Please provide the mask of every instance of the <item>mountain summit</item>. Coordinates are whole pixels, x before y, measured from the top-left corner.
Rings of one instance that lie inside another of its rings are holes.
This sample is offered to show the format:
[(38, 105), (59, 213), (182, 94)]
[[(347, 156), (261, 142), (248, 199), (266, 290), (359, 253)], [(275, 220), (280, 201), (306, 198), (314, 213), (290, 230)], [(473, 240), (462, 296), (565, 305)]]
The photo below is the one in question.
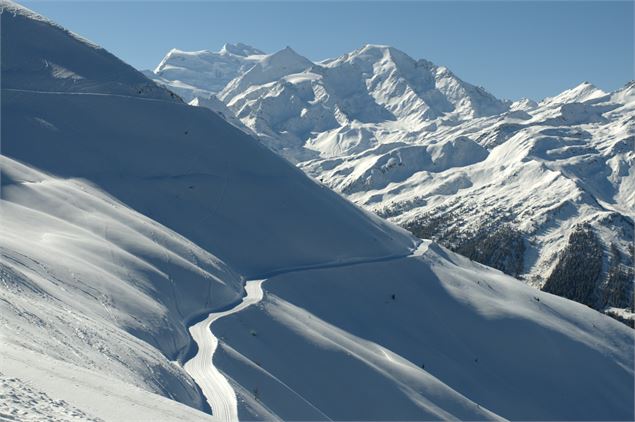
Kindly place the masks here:
[(152, 72), (146, 70), (145, 74), (164, 84), (169, 84), (171, 89), (189, 102), (197, 96), (208, 97), (223, 89), (229, 81), (250, 68), (264, 56), (263, 52), (245, 44), (239, 43), (237, 44), (225, 44), (221, 50), (217, 52), (205, 50), (190, 52), (172, 49)]
[(220, 55), (230, 54), (245, 57), (257, 55), (264, 55), (265, 53), (253, 47), (243, 43), (239, 43), (235, 44), (228, 43), (224, 44), (222, 48), (219, 52)]
[[(166, 59), (160, 64), (152, 78), (188, 99), (198, 96), (218, 95), (244, 123), (258, 134), (275, 150), (294, 160), (305, 160), (316, 147), (323, 144), (322, 140), (311, 139), (311, 135), (327, 131), (348, 132), (347, 137), (356, 136), (358, 124), (393, 121), (406, 128), (433, 127), (437, 124), (452, 124), (472, 118), (500, 114), (508, 109), (508, 103), (497, 99), (483, 89), (462, 81), (446, 68), (437, 66), (425, 60), (415, 60), (399, 50), (389, 46), (368, 45), (337, 58), (313, 63), (288, 47), (270, 55), (253, 56), (245, 66), (232, 68), (235, 77), (232, 81), (220, 80), (202, 65), (181, 58), (178, 75), (172, 75), (164, 69)], [(218, 89), (219, 82), (228, 82), (223, 89)], [(202, 52), (189, 53), (201, 57)], [(186, 93), (182, 92), (185, 86), (190, 90)], [(347, 149), (337, 148), (342, 153)]]

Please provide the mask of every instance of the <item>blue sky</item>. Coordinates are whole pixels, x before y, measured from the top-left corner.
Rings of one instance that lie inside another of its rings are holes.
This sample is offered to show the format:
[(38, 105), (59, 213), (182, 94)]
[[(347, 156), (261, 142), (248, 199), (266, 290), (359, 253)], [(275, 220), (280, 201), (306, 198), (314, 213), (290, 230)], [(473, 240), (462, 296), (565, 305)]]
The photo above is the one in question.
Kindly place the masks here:
[(226, 42), (245, 42), (270, 53), (289, 45), (310, 59), (317, 60), (340, 55), (367, 43), (392, 45), (417, 58), (424, 58), (448, 67), (462, 79), (485, 88), (500, 98), (530, 97), (538, 100), (587, 80), (606, 90), (613, 90), (634, 78), (633, 28), (634, 14), (633, 2), (515, 1), (436, 1), (382, 2), (378, 1), (330, 2), (288, 1), (284, 2), (166, 1), (98, 2), (29, 1), (23, 4), (97, 43), (139, 69), (154, 68), (169, 49), (195, 50), (206, 49), (217, 50)]

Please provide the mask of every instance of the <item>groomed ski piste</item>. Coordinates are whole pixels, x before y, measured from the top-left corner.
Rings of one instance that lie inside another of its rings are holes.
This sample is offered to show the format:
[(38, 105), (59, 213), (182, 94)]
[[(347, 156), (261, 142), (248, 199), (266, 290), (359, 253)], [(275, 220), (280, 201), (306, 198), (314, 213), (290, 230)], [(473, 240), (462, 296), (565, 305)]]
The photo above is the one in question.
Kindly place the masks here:
[(213, 364), (213, 357), (218, 345), (218, 340), (211, 329), (211, 324), (221, 318), (238, 312), (247, 307), (258, 303), (263, 297), (263, 291), (261, 285), (265, 280), (250, 280), (245, 283), (245, 295), (239, 303), (228, 310), (217, 312), (211, 312), (207, 318), (189, 327), (189, 332), (198, 348), (196, 355), (185, 364), (184, 368), (199, 385), (212, 411), (212, 415), (217, 419), (223, 421), (238, 421), (238, 411), (236, 394), (226, 378)]
[[(245, 294), (239, 302), (228, 309), (210, 312), (206, 318), (190, 326), (188, 330), (197, 347), (196, 355), (184, 364), (184, 368), (197, 383), (201, 389), (211, 409), (213, 416), (219, 420), (226, 421), (238, 421), (238, 410), (236, 394), (226, 377), (214, 366), (213, 360), (214, 354), (218, 346), (218, 340), (212, 331), (212, 324), (219, 319), (235, 314), (252, 305), (258, 304), (263, 298), (264, 294), (262, 284), (268, 279), (246, 280), (244, 289)], [(374, 262), (382, 262), (404, 258), (404, 256), (392, 256), (370, 260), (359, 259), (329, 264), (307, 266), (276, 271), (268, 276), (300, 272), (315, 269), (336, 268), (357, 265)], [(417, 249), (417, 253), (421, 254), (426, 249)], [(267, 412), (269, 416), (275, 419), (275, 415)], [(326, 415), (322, 414), (325, 418), (329, 419)]]
[[(2, 116), (0, 272), (0, 416), (6, 419), (205, 421), (217, 417), (245, 420), (499, 420), (633, 420), (633, 330), (583, 305), (536, 290), (496, 270), (475, 263), (426, 240), (422, 245), (409, 233), (351, 204), (207, 109), (187, 105), (109, 53), (16, 4), (2, 0)], [(240, 302), (241, 309), (196, 327), (203, 365), (194, 378), (184, 368), (192, 340), (189, 330), (193, 316), (229, 310)], [(259, 303), (245, 306), (260, 296), (244, 280), (263, 280), (264, 293)]]

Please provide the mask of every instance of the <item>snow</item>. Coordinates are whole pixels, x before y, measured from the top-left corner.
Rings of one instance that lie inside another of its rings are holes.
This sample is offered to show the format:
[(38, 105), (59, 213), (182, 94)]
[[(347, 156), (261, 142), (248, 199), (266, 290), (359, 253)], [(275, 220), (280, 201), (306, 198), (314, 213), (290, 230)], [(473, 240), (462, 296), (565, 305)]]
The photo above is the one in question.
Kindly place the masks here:
[[(234, 116), (223, 113), (229, 122), (239, 120), (266, 145), (291, 161), (315, 179), (363, 207), (401, 225), (432, 224), (428, 234), (456, 249), (479, 234), (494, 232), (504, 225), (518, 231), (525, 247), (520, 270), (510, 273), (540, 288), (556, 266), (571, 234), (579, 226), (591, 225), (607, 251), (615, 245), (631, 268), (632, 225), (635, 207), (632, 139), (635, 104), (633, 82), (610, 94), (586, 82), (538, 103), (532, 100), (500, 101), (480, 88), (460, 80), (450, 70), (425, 60), (415, 60), (391, 46), (368, 45), (345, 55), (310, 65), (295, 52), (282, 50), (277, 68), (269, 63), (266, 77), (254, 78), (244, 74), (229, 82), (220, 97)], [(598, 310), (611, 305), (602, 299), (608, 275), (606, 264), (594, 293)], [(450, 214), (443, 226), (434, 222), (434, 216)], [(300, 63), (295, 68), (287, 63)]]
[(0, 378), (0, 395), (4, 396), (0, 403), (0, 419), (5, 420), (70, 420), (93, 421), (154, 420), (181, 422), (190, 421), (215, 421), (211, 416), (170, 398), (154, 394), (118, 379), (116, 374), (88, 369), (52, 358), (46, 353), (38, 353), (23, 347), (19, 347), (6, 343), (3, 338), (3, 343), (0, 349), (2, 359), (0, 364), (3, 374)]
[[(498, 416), (516, 420), (614, 420), (630, 417), (633, 404), (632, 391), (623, 391), (623, 387), (632, 383), (632, 372), (622, 372), (633, 364), (632, 330), (582, 305), (532, 289), (503, 274), (471, 262), (433, 244), (425, 243), (414, 256), (381, 262), (289, 273), (271, 278), (264, 283), (264, 298), (260, 303), (216, 322), (212, 329), (221, 342), (215, 361), (234, 382), (246, 388), (239, 412), (244, 419), (258, 419), (258, 411), (250, 408), (249, 396), (254, 396), (278, 417), (287, 420), (329, 418), (333, 420), (494, 419)], [(613, 363), (603, 360), (612, 355)], [(606, 399), (606, 407), (597, 404)]]
[[(56, 25), (26, 9), (11, 3), (3, 2), (1, 8), (3, 19), (3, 31), (12, 34), (11, 42), (4, 43), (2, 55), (12, 60), (2, 63), (3, 78), (2, 85), (3, 89), (14, 88), (42, 91), (86, 92), (115, 94), (177, 101), (172, 93), (165, 89), (158, 87), (129, 65), (117, 59), (108, 52)], [(119, 75), (126, 75), (127, 82), (122, 85)], [(26, 51), (38, 51), (37, 56), (22, 53)], [(79, 55), (68, 55), (67, 51), (76, 51)], [(47, 43), (40, 43), (41, 39), (47, 39)]]
[(189, 327), (189, 331), (198, 348), (196, 355), (185, 363), (184, 368), (200, 386), (215, 417), (220, 420), (229, 421), (234, 421), (238, 419), (237, 408), (237, 401), (235, 393), (228, 381), (211, 362), (218, 345), (218, 340), (210, 330), (210, 326), (217, 320), (241, 311), (246, 308), (262, 300), (263, 294), (261, 287), (263, 280), (250, 280), (245, 283), (245, 295), (238, 304), (227, 310), (211, 313), (204, 320)]
[(173, 49), (167, 54), (153, 72), (148, 72), (145, 74), (160, 83), (169, 84), (171, 89), (176, 87), (176, 92), (189, 102), (196, 96), (208, 97), (221, 91), (229, 81), (250, 68), (264, 56), (263, 52), (247, 45), (240, 43), (236, 44), (225, 44), (219, 52), (214, 52), (206, 50), (190, 52)]
[(632, 323), (635, 322), (635, 313), (629, 311), (624, 309), (618, 308), (610, 307), (605, 310), (605, 314), (611, 315), (615, 315), (624, 320)]
[[(188, 105), (113, 56), (15, 4), (2, 1), (3, 38), (13, 42), (2, 46), (2, 151), (0, 311), (1, 417), (100, 420), (165, 420), (294, 419), (602, 419), (633, 419), (633, 333), (626, 326), (589, 308), (535, 290), (499, 272), (473, 263), (428, 241), (422, 243), (406, 231), (355, 206), (208, 109)], [(444, 189), (461, 191), (485, 182), (487, 172), (470, 168), (520, 162), (532, 155), (547, 163), (553, 144), (535, 145), (524, 136), (490, 149), (458, 130), (441, 141), (411, 145), (406, 138), (388, 143), (376, 136), (377, 144), (359, 153), (360, 168), (349, 167), (354, 176), (379, 163), (376, 173), (425, 163), (428, 171), (396, 170), (399, 182), (378, 179), (376, 191), (397, 188), (434, 176), (445, 182)], [(554, 201), (567, 192), (574, 201), (577, 191), (558, 171), (574, 173), (568, 164), (576, 158), (565, 150), (552, 170), (533, 162), (525, 170), (542, 183), (558, 179), (562, 190), (554, 191)], [(246, 82), (276, 78), (280, 64), (307, 64), (294, 51), (287, 51), (258, 61)], [(266, 82), (302, 95), (331, 65), (305, 70), (290, 69), (284, 83)], [(370, 91), (353, 101), (338, 103), (332, 119), (352, 126), (376, 124), (352, 119), (345, 112), (368, 100)], [(594, 147), (604, 152), (620, 148), (626, 125)], [(314, 162), (334, 169), (348, 162), (344, 156)], [(225, 47), (223, 55), (252, 54), (251, 48)], [(560, 113), (556, 107), (541, 112), (550, 120)], [(604, 182), (599, 179), (588, 185), (600, 192)], [(500, 192), (516, 200), (513, 186)], [(264, 88), (255, 86), (249, 95), (262, 96)], [(529, 130), (550, 137), (543, 126)], [(436, 182), (421, 187), (444, 191)], [(457, 129), (438, 122), (442, 132)], [(623, 163), (611, 161), (612, 168), (627, 168)], [(619, 107), (602, 113), (623, 114)], [(403, 123), (391, 119), (384, 128)], [(32, 67), (45, 61), (56, 65)], [(620, 189), (615, 196), (633, 194)], [(380, 59), (399, 55), (390, 51)], [(597, 199), (612, 204), (607, 195)]]
[(605, 92), (599, 89), (590, 83), (585, 81), (573, 88), (564, 91), (556, 96), (547, 98), (542, 101), (540, 105), (549, 105), (562, 104), (574, 102), (583, 102), (607, 96)]
[[(383, 126), (372, 127), (374, 123), (398, 121), (409, 127), (430, 128), (428, 120), (437, 118), (462, 119), (500, 113), (507, 110), (507, 105), (483, 90), (462, 81), (449, 71), (424, 60), (416, 61), (397, 49), (385, 46), (367, 45), (360, 49), (336, 59), (313, 63), (288, 47), (271, 55), (260, 56), (260, 61), (228, 83), (218, 96), (246, 126), (253, 130), (267, 145), (293, 161), (303, 161), (315, 157), (314, 151), (325, 157), (357, 151), (361, 148), (333, 147), (333, 143), (341, 141), (345, 144), (367, 132), (375, 138), (378, 131), (389, 130), (395, 138), (404, 135), (403, 127), (390, 128)], [(206, 72), (197, 72), (195, 65), (189, 70), (194, 74), (181, 77), (155, 80), (181, 94), (185, 83), (199, 89), (205, 85)]]
[(248, 87), (255, 85), (260, 85), (272, 82), (284, 76), (300, 72), (308, 69), (313, 66), (312, 62), (298, 54), (289, 47), (270, 55), (265, 56), (251, 68), (226, 85), (218, 96), (224, 101), (229, 101), (229, 98), (233, 98), (237, 92), (241, 92)]
[(198, 107), (204, 107), (213, 111), (237, 128), (250, 135), (254, 133), (242, 123), (239, 119), (235, 117), (232, 111), (226, 107), (224, 103), (218, 99), (215, 95), (208, 97), (196, 97), (187, 104)]
[(0, 405), (0, 417), (3, 420), (35, 420), (50, 417), (61, 420), (86, 421), (99, 421), (102, 419), (97, 419), (89, 416), (85, 413), (62, 400), (53, 400), (46, 393), (35, 390), (18, 378), (7, 377), (0, 374), (0, 390), (2, 393)]

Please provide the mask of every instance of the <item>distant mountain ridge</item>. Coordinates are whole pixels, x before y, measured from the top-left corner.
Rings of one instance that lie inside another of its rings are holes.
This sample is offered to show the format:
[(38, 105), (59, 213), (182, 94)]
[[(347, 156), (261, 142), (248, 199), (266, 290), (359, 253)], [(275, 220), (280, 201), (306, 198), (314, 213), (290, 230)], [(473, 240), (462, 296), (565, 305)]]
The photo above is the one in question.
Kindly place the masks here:
[[(609, 94), (586, 82), (540, 102), (524, 99), (513, 102), (495, 98), (484, 89), (462, 81), (448, 69), (424, 60), (415, 60), (392, 46), (368, 45), (340, 57), (313, 63), (290, 48), (258, 57), (250, 69), (238, 70), (224, 88), (199, 92), (198, 79), (184, 80), (193, 87), (185, 93), (178, 84), (185, 82), (154, 79), (190, 99), (198, 95), (221, 99), (227, 109), (222, 113), (229, 121), (254, 133), (261, 141), (328, 186), (346, 195), (349, 199), (405, 227), (421, 237), (430, 237), (469, 257), (547, 289), (608, 312), (616, 312), (634, 319), (632, 293), (633, 260), (630, 246), (635, 205), (634, 188), (633, 118), (635, 108), (632, 84)], [(572, 288), (573, 284), (556, 281), (568, 254), (572, 253), (575, 239), (588, 239), (601, 247), (599, 270), (576, 278), (582, 289)]]
[(189, 102), (196, 96), (208, 97), (210, 93), (215, 93), (224, 88), (226, 84), (239, 74), (247, 70), (264, 56), (263, 52), (247, 45), (239, 43), (237, 44), (225, 44), (219, 52), (213, 52), (206, 50), (190, 52), (173, 49), (169, 52), (153, 71), (143, 71), (146, 75), (166, 81), (170, 81), (172, 90), (183, 97)]
[[(216, 95), (234, 110), (241, 120), (250, 120), (257, 134), (268, 134), (273, 138), (284, 132), (298, 144), (309, 132), (323, 132), (324, 128), (333, 129), (359, 122), (407, 121), (409, 125), (424, 126), (430, 121), (441, 117), (450, 122), (501, 113), (509, 108), (509, 102), (499, 100), (481, 88), (462, 81), (446, 68), (437, 66), (425, 60), (416, 61), (392, 46), (368, 45), (339, 58), (313, 63), (289, 47), (269, 55), (260, 54), (237, 58), (225, 52), (225, 47), (219, 52), (202, 51), (189, 53), (173, 50), (169, 52), (152, 74), (145, 72), (159, 83), (168, 85), (188, 102), (199, 96)], [(276, 100), (285, 102), (285, 111), (280, 111), (275, 105)], [(297, 120), (316, 122), (317, 127), (308, 127)], [(260, 53), (260, 50), (242, 45), (246, 51)], [(230, 59), (234, 66), (225, 65)], [(257, 95), (266, 91), (268, 95)]]

